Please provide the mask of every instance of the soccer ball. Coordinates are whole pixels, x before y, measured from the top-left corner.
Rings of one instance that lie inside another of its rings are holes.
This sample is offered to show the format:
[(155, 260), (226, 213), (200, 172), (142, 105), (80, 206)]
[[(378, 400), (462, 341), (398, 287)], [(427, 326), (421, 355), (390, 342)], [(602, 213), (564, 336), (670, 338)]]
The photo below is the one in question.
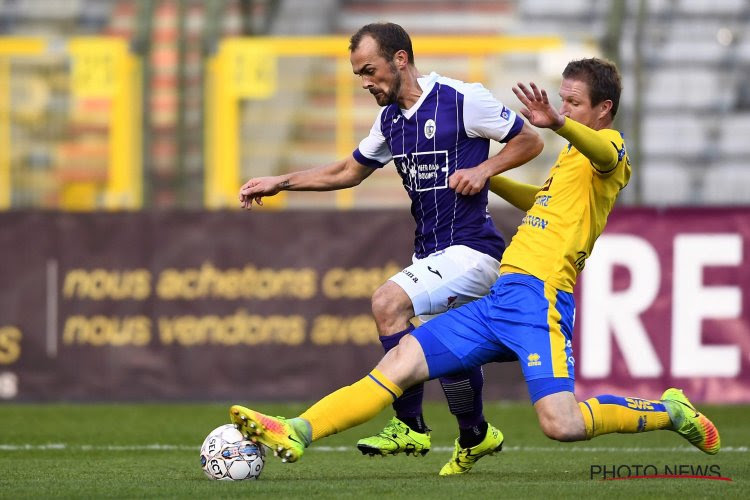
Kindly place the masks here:
[(264, 467), (265, 452), (262, 445), (246, 440), (242, 434), (231, 424), (225, 424), (211, 431), (202, 444), (200, 454), (201, 467), (208, 478), (216, 480), (235, 480), (258, 479)]

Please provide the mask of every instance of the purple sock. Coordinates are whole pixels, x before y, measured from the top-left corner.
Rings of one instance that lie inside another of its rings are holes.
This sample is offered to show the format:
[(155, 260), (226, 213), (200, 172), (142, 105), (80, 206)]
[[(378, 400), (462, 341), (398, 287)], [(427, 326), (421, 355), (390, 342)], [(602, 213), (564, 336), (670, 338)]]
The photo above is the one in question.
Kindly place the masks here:
[[(404, 391), (403, 395), (392, 404), (398, 418), (407, 423), (414, 422), (415, 419), (419, 421), (417, 427), (423, 427), (422, 416), (422, 409), (423, 393), (424, 386), (420, 383)], [(416, 328), (410, 324), (406, 329), (391, 335), (384, 336), (380, 336), (379, 339), (386, 353), (396, 346), (403, 337), (413, 331)]]
[(456, 416), (460, 428), (466, 429), (478, 426), (484, 423), (482, 395), (483, 379), (483, 373), (481, 367), (477, 367), (469, 371), (458, 375), (439, 378), (448, 402), (451, 413)]
[(407, 328), (399, 332), (390, 335), (380, 336), (379, 335), (379, 339), (386, 353), (392, 349), (397, 346), (401, 339), (406, 335), (410, 333), (415, 329), (414, 325), (410, 324)]

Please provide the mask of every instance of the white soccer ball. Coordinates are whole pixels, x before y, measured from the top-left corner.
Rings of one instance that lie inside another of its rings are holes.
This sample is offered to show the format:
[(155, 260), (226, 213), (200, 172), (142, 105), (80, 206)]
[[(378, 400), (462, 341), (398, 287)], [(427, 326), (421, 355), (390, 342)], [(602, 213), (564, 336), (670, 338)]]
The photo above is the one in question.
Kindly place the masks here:
[(202, 444), (200, 454), (201, 467), (208, 478), (216, 480), (235, 480), (258, 479), (264, 467), (265, 453), (262, 445), (246, 440), (242, 434), (231, 424), (225, 424), (211, 431)]

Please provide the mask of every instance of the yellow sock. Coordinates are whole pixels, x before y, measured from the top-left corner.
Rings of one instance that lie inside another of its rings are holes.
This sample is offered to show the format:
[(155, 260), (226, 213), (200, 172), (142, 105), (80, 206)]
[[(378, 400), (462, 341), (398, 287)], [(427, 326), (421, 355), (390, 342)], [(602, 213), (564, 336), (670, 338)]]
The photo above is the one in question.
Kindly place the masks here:
[(342, 388), (330, 394), (319, 401), (299, 416), (308, 421), (311, 427), (313, 441), (342, 431), (368, 421), (403, 394), (403, 390), (389, 380), (375, 368), (370, 374), (353, 384)]
[(662, 402), (629, 397), (623, 397), (608, 395), (601, 395), (578, 403), (584, 419), (588, 439), (597, 436), (610, 433), (634, 433), (671, 428), (671, 420)]

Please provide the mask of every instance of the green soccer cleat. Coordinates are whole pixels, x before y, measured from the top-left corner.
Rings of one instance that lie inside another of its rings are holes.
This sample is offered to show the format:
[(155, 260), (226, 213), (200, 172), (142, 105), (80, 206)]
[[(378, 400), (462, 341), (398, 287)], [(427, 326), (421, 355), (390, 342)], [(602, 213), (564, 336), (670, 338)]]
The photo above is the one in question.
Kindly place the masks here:
[(411, 429), (397, 417), (393, 417), (391, 420), (379, 434), (359, 440), (356, 447), (365, 455), (373, 456), (378, 455), (384, 456), (389, 455), (394, 455), (403, 452), (408, 455), (412, 454), (416, 456), (418, 454), (424, 456), (430, 451), (431, 441), (429, 433), (420, 433)]
[(468, 473), (479, 459), (485, 456), (500, 452), (504, 441), (504, 437), (501, 431), (490, 424), (489, 423), (486, 435), (482, 442), (475, 446), (470, 448), (464, 448), (460, 447), (458, 439), (456, 439), (453, 455), (450, 461), (444, 465), (440, 471), (439, 475), (444, 476)]
[(230, 419), (244, 436), (254, 442), (259, 442), (271, 449), (275, 455), (281, 458), (282, 462), (296, 462), (303, 455), (305, 448), (305, 441), (287, 419), (280, 417), (271, 417), (239, 405), (235, 405), (230, 408)]
[(713, 423), (704, 415), (698, 412), (680, 389), (670, 388), (663, 393), (661, 399), (667, 408), (673, 426), (673, 430), (682, 436), (699, 449), (704, 452), (711, 455), (718, 453), (721, 445), (719, 432)]

